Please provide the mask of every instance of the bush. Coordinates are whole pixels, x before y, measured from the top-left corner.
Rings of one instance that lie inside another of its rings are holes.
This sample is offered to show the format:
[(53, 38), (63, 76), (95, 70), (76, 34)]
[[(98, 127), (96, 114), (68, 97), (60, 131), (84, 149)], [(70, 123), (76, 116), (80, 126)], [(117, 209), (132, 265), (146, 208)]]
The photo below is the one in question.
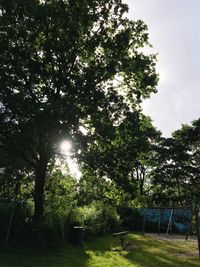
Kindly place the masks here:
[(11, 213), (11, 204), (9, 203), (4, 203), (6, 204), (1, 204), (0, 207), (0, 230), (1, 228), (0, 234), (0, 238), (1, 244), (5, 242), (7, 232), (8, 228), (9, 221)]
[(78, 225), (84, 227), (84, 230), (86, 237), (99, 234), (108, 233), (112, 231), (120, 225), (120, 220), (116, 210), (113, 206), (109, 205), (106, 205), (100, 202), (94, 202), (90, 204), (82, 207), (76, 208), (73, 212), (71, 218), (71, 222), (72, 226)]
[(17, 202), (14, 206), (12, 202), (8, 203), (5, 203), (0, 205), (0, 230), (1, 228), (0, 234), (0, 238), (1, 244), (5, 244), (5, 242), (8, 230), (9, 223), (11, 219), (11, 215), (12, 216), (11, 227), (9, 237), (9, 243), (12, 243), (17, 241), (19, 243), (24, 240), (26, 226), (31, 216), (31, 209), (28, 203), (24, 202), (24, 203)]

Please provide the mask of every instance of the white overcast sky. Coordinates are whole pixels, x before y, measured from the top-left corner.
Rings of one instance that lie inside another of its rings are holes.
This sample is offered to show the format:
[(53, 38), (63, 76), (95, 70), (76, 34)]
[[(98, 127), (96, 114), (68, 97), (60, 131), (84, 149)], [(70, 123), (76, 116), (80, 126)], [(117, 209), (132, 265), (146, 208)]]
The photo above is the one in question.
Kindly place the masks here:
[(158, 53), (158, 71), (160, 75), (160, 80), (158, 86), (158, 93), (151, 96), (151, 98), (145, 102), (143, 106), (145, 114), (149, 115), (152, 119), (156, 127), (161, 130), (164, 136), (170, 136), (171, 132), (181, 127), (181, 124), (189, 123), (193, 120), (200, 118), (200, 92), (199, 88), (200, 84), (200, 0), (124, 0), (129, 6), (129, 18), (134, 19), (142, 19), (148, 25), (150, 42), (153, 46), (153, 51)]

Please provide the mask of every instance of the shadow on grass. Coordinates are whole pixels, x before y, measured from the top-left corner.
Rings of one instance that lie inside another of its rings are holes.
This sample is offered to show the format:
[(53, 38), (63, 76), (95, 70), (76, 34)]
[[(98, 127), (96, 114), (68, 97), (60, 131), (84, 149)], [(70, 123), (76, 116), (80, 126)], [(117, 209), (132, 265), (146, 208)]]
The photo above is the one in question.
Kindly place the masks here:
[[(184, 240), (179, 242), (172, 242), (158, 239), (141, 235), (134, 235), (131, 234), (125, 239), (133, 245), (128, 251), (120, 251), (120, 244), (119, 240), (110, 236), (99, 237), (96, 241), (87, 244), (87, 249), (91, 250), (98, 256), (104, 257), (104, 255), (112, 253), (117, 254), (121, 257), (128, 260), (133, 266), (150, 267), (195, 267), (200, 266), (200, 260), (195, 256), (191, 258), (186, 257), (185, 252), (188, 252), (190, 248), (187, 245)], [(117, 248), (117, 251), (112, 251), (113, 246)]]
[[(85, 247), (76, 247), (69, 245), (59, 249), (54, 250), (50, 250), (44, 253), (35, 251), (25, 250), (14, 250), (0, 253), (0, 267), (77, 267), (110, 266), (114, 267), (123, 266), (158, 267), (200, 267), (200, 261), (197, 259), (187, 258), (184, 253), (195, 247), (192, 245), (188, 247), (185, 242), (171, 242), (137, 234), (131, 234), (127, 236), (126, 240), (132, 244), (131, 250), (120, 251), (120, 245), (119, 239), (115, 238), (110, 235), (106, 236), (102, 236), (89, 240), (85, 242)], [(118, 248), (119, 250), (112, 251), (112, 248)]]
[(82, 267), (86, 267), (89, 257), (86, 253), (84, 247), (76, 247), (68, 245), (63, 248), (56, 250), (50, 250), (45, 252), (25, 250), (13, 250), (2, 252), (0, 252), (0, 267), (78, 267), (78, 266)]
[(146, 237), (146, 236), (137, 239), (138, 238), (131, 238), (130, 236), (130, 241), (135, 242), (135, 247), (129, 252), (123, 256), (127, 259), (132, 263), (145, 267), (195, 267), (200, 266), (200, 261), (195, 257), (191, 258), (187, 258), (184, 254), (186, 250), (189, 250), (189, 248), (186, 249), (185, 245), (185, 241), (179, 243), (175, 242), (171, 242), (164, 240), (159, 240), (155, 238)]

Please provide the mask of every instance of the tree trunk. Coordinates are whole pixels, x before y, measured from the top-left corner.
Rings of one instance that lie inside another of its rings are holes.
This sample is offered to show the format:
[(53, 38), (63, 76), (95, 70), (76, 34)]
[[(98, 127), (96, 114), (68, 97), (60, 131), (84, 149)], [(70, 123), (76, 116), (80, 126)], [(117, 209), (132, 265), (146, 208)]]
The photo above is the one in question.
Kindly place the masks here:
[(140, 171), (140, 186), (139, 184), (140, 190), (140, 195), (143, 196), (144, 194), (144, 188), (145, 174), (145, 169), (142, 165), (142, 167)]
[(34, 220), (37, 222), (41, 221), (43, 216), (44, 210), (44, 189), (46, 177), (47, 167), (47, 162), (40, 160), (37, 168), (35, 172), (35, 178), (34, 197)]

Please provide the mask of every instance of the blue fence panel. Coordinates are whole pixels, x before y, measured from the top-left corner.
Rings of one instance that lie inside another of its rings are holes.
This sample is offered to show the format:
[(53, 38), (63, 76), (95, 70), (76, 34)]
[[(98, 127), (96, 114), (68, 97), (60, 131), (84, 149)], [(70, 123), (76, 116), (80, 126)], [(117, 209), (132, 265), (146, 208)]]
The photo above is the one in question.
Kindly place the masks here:
[(189, 225), (192, 218), (192, 210), (182, 209), (156, 209), (142, 208), (137, 210), (139, 211), (139, 212), (142, 217), (145, 218), (146, 225), (148, 226), (148, 222), (150, 224), (155, 224), (160, 222), (161, 228), (166, 230), (167, 232), (167, 227), (169, 223), (170, 218), (172, 215), (172, 225), (173, 229), (177, 232), (184, 233), (188, 230)]

